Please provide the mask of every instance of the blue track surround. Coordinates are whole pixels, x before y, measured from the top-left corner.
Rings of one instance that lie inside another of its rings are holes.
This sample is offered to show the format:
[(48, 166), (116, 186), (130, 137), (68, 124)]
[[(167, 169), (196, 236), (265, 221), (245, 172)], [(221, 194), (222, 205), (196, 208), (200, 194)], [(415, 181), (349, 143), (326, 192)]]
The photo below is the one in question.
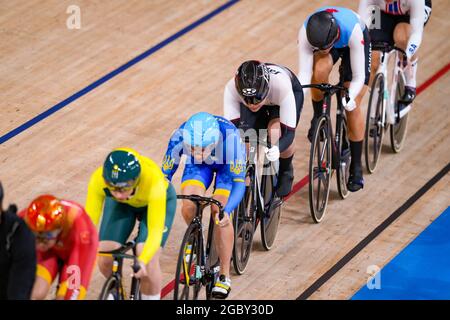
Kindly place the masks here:
[(380, 280), (381, 288), (370, 290), (365, 284), (352, 298), (352, 300), (446, 300), (450, 299), (450, 206), (412, 242), (381, 270), (381, 276)]
[(149, 49), (133, 59), (109, 73), (71, 96), (57, 104), (23, 124), (2, 136), (0, 138), (0, 145), (34, 125), (83, 96), (134, 65), (153, 54), (177, 39), (224, 11), (241, 0), (233, 0), (227, 2), (213, 11), (206, 15), (169, 37)]

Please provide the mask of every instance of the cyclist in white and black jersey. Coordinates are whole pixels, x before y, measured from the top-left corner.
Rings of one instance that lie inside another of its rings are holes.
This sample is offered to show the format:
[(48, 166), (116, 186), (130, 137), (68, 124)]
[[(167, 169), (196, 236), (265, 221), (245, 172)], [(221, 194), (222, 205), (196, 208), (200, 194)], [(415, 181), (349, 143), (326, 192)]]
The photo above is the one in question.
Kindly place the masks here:
[(295, 130), (298, 124), (303, 104), (303, 92), (299, 81), (294, 73), (286, 67), (274, 64), (264, 63), (254, 60), (244, 62), (239, 68), (235, 76), (227, 83), (224, 93), (224, 116), (245, 132), (249, 129), (268, 129), (271, 139), (272, 147), (266, 151), (268, 159), (272, 161), (280, 160), (279, 182), (276, 189), (279, 196), (284, 197), (291, 191), (294, 174), (293, 173), (292, 159), (295, 151), (294, 146)]
[[(359, 13), (362, 18), (370, 28), (370, 33), (372, 44), (381, 42), (385, 42), (399, 47), (406, 51), (408, 59), (408, 63), (405, 70), (406, 84), (405, 93), (402, 99), (401, 109), (405, 107), (413, 101), (416, 95), (416, 77), (418, 58), (417, 52), (422, 41), (424, 27), (428, 21), (431, 14), (432, 7), (431, 0), (360, 0), (359, 7)], [(379, 52), (373, 50), (372, 63), (372, 79), (379, 65)], [(380, 11), (379, 15), (371, 13), (373, 6), (378, 7)], [(377, 17), (380, 17), (378, 22)]]

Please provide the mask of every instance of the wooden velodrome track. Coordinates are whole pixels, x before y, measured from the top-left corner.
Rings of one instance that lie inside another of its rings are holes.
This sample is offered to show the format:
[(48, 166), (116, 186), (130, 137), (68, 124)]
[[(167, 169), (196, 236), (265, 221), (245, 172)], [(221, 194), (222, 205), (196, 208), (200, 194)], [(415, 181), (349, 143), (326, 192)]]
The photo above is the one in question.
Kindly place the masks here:
[[(38, 194), (49, 193), (84, 204), (89, 176), (112, 148), (120, 146), (132, 147), (160, 163), (171, 132), (194, 112), (203, 111), (221, 114), (224, 85), (242, 61), (253, 58), (286, 65), (298, 72), (296, 38), (299, 27), (309, 13), (323, 4), (347, 6), (356, 10), (357, 1), (245, 0), (235, 4), (111, 79), (69, 103), (64, 108), (9, 139), (2, 140), (0, 147), (0, 178), (6, 190), (6, 202), (16, 202), (21, 209)], [(4, 137), (11, 131), (81, 90), (160, 42), (226, 3), (226, 1), (134, 0), (96, 1), (79, 0), (75, 3), (81, 8), (81, 30), (66, 29), (67, 8), (73, 2), (64, 0), (0, 0), (0, 116), (0, 136)], [(450, 115), (447, 101), (450, 83), (448, 73), (422, 91), (416, 100), (410, 119), (406, 145), (400, 154), (391, 154), (387, 138), (380, 165), (375, 174), (367, 176), (364, 191), (350, 195), (344, 202), (337, 197), (334, 177), (327, 216), (320, 225), (313, 224), (309, 215), (307, 187), (303, 187), (285, 203), (275, 247), (269, 252), (264, 252), (257, 236), (248, 269), (243, 276), (233, 275), (233, 289), (229, 299), (295, 299), (318, 279), (447, 164), (450, 159)], [(358, 254), (311, 295), (311, 299), (347, 299), (368, 280), (366, 270), (369, 265), (383, 266), (436, 218), (450, 203), (450, 178), (447, 174)], [(450, 27), (446, 14), (450, 9), (450, 3), (445, 0), (434, 0), (431, 19), (426, 28), (420, 52), (419, 85), (448, 64), (450, 47), (447, 33)], [(306, 136), (312, 111), (309, 95), (305, 103), (296, 137), (297, 151), (294, 159), (296, 182), (307, 174), (309, 147)], [(172, 280), (179, 245), (186, 227), (178, 213), (162, 259), (165, 285)], [(104, 281), (96, 268), (87, 297), (95, 300)], [(182, 167), (174, 179), (178, 192)]]

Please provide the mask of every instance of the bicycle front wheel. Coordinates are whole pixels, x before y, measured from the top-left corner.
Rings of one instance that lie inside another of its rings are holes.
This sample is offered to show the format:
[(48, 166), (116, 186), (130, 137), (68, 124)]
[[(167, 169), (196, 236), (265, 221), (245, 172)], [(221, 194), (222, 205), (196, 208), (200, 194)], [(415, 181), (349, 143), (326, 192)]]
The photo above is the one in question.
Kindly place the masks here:
[[(392, 150), (396, 153), (400, 152), (403, 147), (405, 138), (406, 137), (408, 120), (409, 112), (405, 115), (394, 124), (390, 124), (390, 134), (391, 146)], [(404, 91), (404, 81), (402, 76), (399, 71), (395, 99), (396, 103), (395, 110), (398, 110), (398, 101), (403, 97)]]
[(134, 277), (132, 277), (130, 293), (130, 300), (141, 300), (140, 285), (140, 279), (138, 279)]
[(122, 297), (120, 290), (120, 284), (118, 279), (114, 276), (110, 276), (106, 281), (103, 286), (100, 294), (98, 300), (123, 300)]
[(350, 145), (348, 138), (348, 129), (346, 119), (343, 114), (337, 129), (339, 136), (338, 147), (339, 159), (336, 178), (337, 182), (338, 191), (341, 198), (344, 199), (348, 196), (349, 192), (347, 185), (349, 179), (350, 171), (351, 156)]
[(202, 251), (201, 236), (201, 231), (197, 224), (190, 224), (184, 236), (180, 249), (178, 257), (175, 277), (174, 296), (174, 300), (197, 300), (200, 289), (201, 291), (202, 281), (202, 276), (200, 268), (201, 264), (201, 255)]
[(262, 194), (264, 198), (265, 205), (261, 213), (261, 227), (260, 225), (261, 233), (262, 243), (265, 250), (270, 250), (273, 246), (277, 233), (281, 218), (281, 198), (275, 197), (275, 193), (274, 189), (276, 185), (275, 179), (276, 175), (274, 168), (271, 162), (267, 163), (270, 167), (270, 171), (263, 175), (262, 180)]
[(373, 173), (376, 169), (381, 152), (384, 133), (383, 126), (383, 113), (384, 91), (384, 76), (382, 73), (378, 73), (375, 78), (372, 84), (367, 113), (364, 146), (366, 167), (369, 173)]
[(246, 269), (252, 249), (255, 226), (254, 211), (255, 211), (253, 198), (252, 186), (247, 186), (243, 199), (234, 213), (233, 219), (234, 231), (233, 265), (236, 273), (240, 275), (244, 273)]
[(309, 170), (309, 201), (311, 217), (317, 223), (322, 221), (325, 214), (328, 201), (331, 177), (332, 169), (332, 145), (331, 136), (329, 133), (328, 121), (327, 117), (322, 116), (317, 123), (313, 137), (310, 151)]

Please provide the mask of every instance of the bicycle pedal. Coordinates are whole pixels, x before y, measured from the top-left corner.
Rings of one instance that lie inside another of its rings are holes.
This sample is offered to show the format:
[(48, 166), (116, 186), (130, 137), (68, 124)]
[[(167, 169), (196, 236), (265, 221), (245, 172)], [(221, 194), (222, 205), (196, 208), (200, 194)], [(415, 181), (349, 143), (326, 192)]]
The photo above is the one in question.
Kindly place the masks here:
[[(197, 279), (196, 279), (192, 277), (189, 280), (189, 286), (192, 286), (196, 284), (197, 283)], [(187, 283), (186, 284), (186, 279), (180, 279), (180, 284), (186, 285)]]

